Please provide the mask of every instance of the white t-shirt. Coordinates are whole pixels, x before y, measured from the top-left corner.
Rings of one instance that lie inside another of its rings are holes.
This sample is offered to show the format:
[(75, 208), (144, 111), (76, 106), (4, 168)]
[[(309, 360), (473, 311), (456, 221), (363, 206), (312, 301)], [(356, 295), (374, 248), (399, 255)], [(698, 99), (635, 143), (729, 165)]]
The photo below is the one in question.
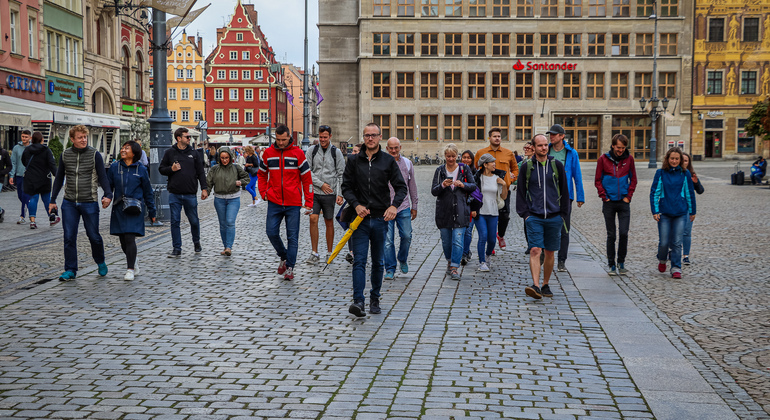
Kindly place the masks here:
[[(448, 177), (452, 179), (453, 183), (456, 180), (459, 172), (459, 164), (455, 169), (454, 171), (447, 171), (447, 173)], [(453, 184), (450, 188), (454, 189), (455, 188)]]
[(498, 216), (499, 212), (497, 202), (497, 197), (499, 189), (497, 182), (498, 176), (496, 175), (486, 176), (482, 174), (480, 178), (481, 186), (480, 186), (483, 199), (482, 202), (482, 206), (479, 213), (483, 215)]

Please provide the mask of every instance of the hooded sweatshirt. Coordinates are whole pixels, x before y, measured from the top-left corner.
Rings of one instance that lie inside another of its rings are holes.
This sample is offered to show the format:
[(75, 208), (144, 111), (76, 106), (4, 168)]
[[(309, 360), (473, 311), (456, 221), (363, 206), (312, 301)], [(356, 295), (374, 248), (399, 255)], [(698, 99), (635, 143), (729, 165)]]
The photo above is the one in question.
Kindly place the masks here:
[(227, 152), (230, 156), (230, 161), (225, 165), (221, 163), (215, 166), (210, 169), (206, 179), (209, 192), (213, 192), (217, 197), (224, 198), (232, 198), (223, 196), (239, 195), (241, 187), (236, 185), (236, 181), (241, 181), (241, 185), (244, 186), (250, 182), (250, 178), (247, 172), (239, 165), (234, 163), (234, 154), (229, 147), (224, 146), (219, 148), (217, 154), (219, 155), (223, 152)]
[[(523, 220), (530, 216), (535, 216), (541, 218), (550, 218), (557, 215), (566, 216), (570, 204), (567, 183), (567, 178), (563, 165), (559, 161), (548, 155), (546, 163), (542, 164), (534, 157), (526, 161), (520, 172), (517, 186), (516, 211)], [(532, 165), (531, 180), (527, 177), (528, 165)], [(551, 161), (555, 164), (557, 173), (555, 177)]]
[[(197, 153), (188, 145), (185, 149), (180, 149), (178, 143), (175, 144), (165, 152), (158, 169), (161, 174), (168, 177), (168, 191), (173, 194), (197, 194), (198, 188), (198, 183), (200, 183), (201, 191), (207, 189), (206, 178), (202, 160)], [(175, 162), (179, 162), (181, 169), (176, 172), (172, 170), (172, 166)]]

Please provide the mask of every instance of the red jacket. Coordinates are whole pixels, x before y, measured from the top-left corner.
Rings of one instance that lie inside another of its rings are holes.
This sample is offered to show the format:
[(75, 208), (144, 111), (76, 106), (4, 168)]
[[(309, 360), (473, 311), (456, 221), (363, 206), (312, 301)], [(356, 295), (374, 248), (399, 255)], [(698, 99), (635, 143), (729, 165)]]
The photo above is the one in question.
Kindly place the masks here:
[(286, 206), (302, 206), (302, 199), (304, 191), (304, 207), (313, 208), (313, 189), (311, 169), (303, 151), (291, 143), (286, 149), (278, 149), (274, 143), (263, 153), (258, 172), (258, 188), (262, 198), (279, 205)]

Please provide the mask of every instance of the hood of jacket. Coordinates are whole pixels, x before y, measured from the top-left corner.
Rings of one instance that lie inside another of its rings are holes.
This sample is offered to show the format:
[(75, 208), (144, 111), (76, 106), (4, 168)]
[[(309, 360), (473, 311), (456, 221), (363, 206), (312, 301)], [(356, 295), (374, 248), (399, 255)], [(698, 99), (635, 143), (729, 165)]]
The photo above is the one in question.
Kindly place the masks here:
[(612, 161), (616, 163), (628, 158), (630, 155), (628, 148), (626, 148), (622, 154), (618, 156), (614, 153), (613, 149), (610, 149), (606, 154), (608, 158)]
[(227, 165), (223, 165), (223, 166), (227, 166), (233, 164), (235, 161), (235, 154), (231, 148), (227, 146), (222, 146), (217, 150), (217, 154), (216, 158), (220, 165), (222, 164), (219, 158), (222, 152), (227, 152), (230, 157), (230, 161)]
[[(566, 150), (569, 152), (571, 151), (574, 152), (574, 148), (572, 148), (570, 144), (566, 141), (566, 138), (562, 140), (562, 142), (564, 145)], [(553, 143), (549, 143), (549, 151), (553, 149)]]
[(38, 144), (31, 144), (24, 150), (27, 151), (33, 155), (38, 155), (42, 153), (44, 153), (47, 148), (46, 146), (41, 143), (36, 143)]

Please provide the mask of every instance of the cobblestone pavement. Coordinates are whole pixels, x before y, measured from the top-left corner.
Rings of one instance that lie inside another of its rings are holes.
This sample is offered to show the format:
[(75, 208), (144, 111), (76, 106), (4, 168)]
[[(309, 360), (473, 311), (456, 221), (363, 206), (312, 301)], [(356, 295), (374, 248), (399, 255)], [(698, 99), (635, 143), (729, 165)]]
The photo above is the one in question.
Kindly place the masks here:
[[(617, 280), (629, 295), (635, 297), (638, 305), (647, 309), (647, 314), (668, 337), (688, 358), (736, 412), (742, 412), (745, 418), (768, 418), (770, 411), (770, 294), (770, 274), (766, 244), (770, 243), (770, 210), (768, 206), (770, 191), (767, 186), (729, 186), (729, 174), (733, 172), (733, 163), (694, 162), (706, 193), (697, 196), (698, 214), (694, 223), (691, 255), (692, 265), (684, 267), (684, 279), (675, 280), (657, 271), (657, 226), (650, 214), (649, 193), (654, 171), (646, 168), (646, 162), (637, 163), (640, 181), (632, 203), (629, 248), (626, 266), (630, 271), (629, 276)], [(606, 264), (606, 231), (599, 201), (593, 182), (595, 163), (582, 164), (587, 203), (581, 208), (573, 207), (573, 223), (584, 237), (594, 245), (592, 250), (596, 259)]]
[[(273, 271), (278, 262), (264, 234), (265, 206), (249, 209), (242, 200), (233, 257), (221, 257), (219, 235), (211, 202), (202, 203), (204, 253), (192, 254), (189, 234), (185, 234), (182, 259), (167, 259), (171, 239), (163, 230), (141, 242), (137, 280), (122, 281), (124, 260), (118, 246), (109, 254), (110, 274), (103, 279), (96, 276), (92, 261), (77, 280), (65, 283), (53, 281), (7, 293), (0, 301), (0, 418), (191, 418), (424, 418), (654, 418), (653, 412), (568, 273), (559, 273), (551, 284), (556, 297), (533, 302), (522, 290), (530, 282), (519, 218), (513, 218), (507, 237), (510, 250), (492, 259), (492, 273), (478, 273), (476, 261), (465, 267), (460, 283), (445, 279), (439, 236), (433, 222), (434, 202), (428, 191), (433, 167), (417, 167), (422, 200), (409, 259), (410, 273), (383, 284), (382, 313), (359, 320), (346, 313), (351, 294), (350, 267), (341, 257), (325, 270), (300, 263), (308, 256), (307, 218), (303, 218), (296, 280), (285, 282)], [(689, 353), (702, 374), (741, 418), (760, 418), (763, 413), (723, 369), (697, 334), (690, 338), (687, 323), (667, 322), (665, 309), (659, 309), (632, 276), (621, 286), (640, 303), (682, 352)], [(54, 239), (36, 249), (41, 264), (57, 267)], [(582, 220), (591, 210), (590, 205), (574, 212), (578, 230), (604, 232)], [(658, 276), (629, 262), (634, 273), (649, 282)], [(6, 251), (0, 276), (17, 279), (6, 272)], [(14, 250), (29, 259), (30, 249)]]

